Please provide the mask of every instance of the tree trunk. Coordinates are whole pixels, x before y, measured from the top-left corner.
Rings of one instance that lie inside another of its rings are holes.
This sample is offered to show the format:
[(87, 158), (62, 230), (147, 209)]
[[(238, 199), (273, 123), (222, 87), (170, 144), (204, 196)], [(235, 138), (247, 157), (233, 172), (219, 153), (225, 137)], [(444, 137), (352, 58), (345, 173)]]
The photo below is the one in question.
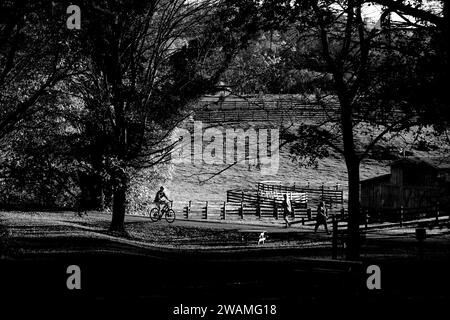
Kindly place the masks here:
[(348, 202), (348, 229), (347, 250), (346, 255), (348, 260), (355, 260), (359, 259), (360, 246), (359, 227), (360, 218), (359, 199), (360, 194), (359, 189), (359, 169), (360, 161), (355, 147), (353, 125), (353, 110), (351, 100), (348, 96), (348, 91), (342, 77), (340, 72), (335, 77), (336, 85), (341, 107), (341, 122), (343, 137), (344, 156), (348, 174), (349, 195)]
[[(128, 188), (128, 182), (127, 175), (124, 168), (127, 151), (127, 141), (126, 132), (127, 125), (125, 117), (125, 110), (124, 101), (121, 95), (123, 86), (121, 76), (120, 67), (112, 72), (113, 80), (113, 100), (115, 118), (114, 141), (114, 152), (120, 163), (114, 168), (113, 179), (113, 206), (112, 219), (110, 227), (110, 231), (125, 232), (124, 222), (126, 207), (126, 195)], [(120, 66), (118, 50), (118, 42), (114, 42), (113, 59), (116, 61), (115, 66)]]
[(126, 207), (126, 187), (121, 187), (116, 189), (113, 193), (113, 202), (112, 219), (110, 227), (110, 231), (114, 231), (123, 232), (125, 231), (124, 223)]
[(360, 253), (360, 237), (359, 233), (360, 213), (360, 203), (359, 199), (360, 195), (359, 183), (360, 178), (359, 173), (359, 161), (355, 160), (347, 161), (348, 181), (349, 188), (348, 209), (349, 213), (348, 218), (348, 233), (347, 250), (346, 255), (348, 260), (355, 260), (359, 259)]
[(448, 1), (444, 1), (444, 7), (443, 11), (444, 15), (444, 33), (443, 31), (444, 37), (444, 42), (446, 59), (445, 64), (447, 71), (447, 75), (449, 75), (450, 69), (450, 5)]
[(81, 192), (80, 196), (81, 198), (81, 203), (83, 210), (103, 210), (105, 206), (104, 202), (103, 191), (103, 186), (102, 179), (99, 175), (95, 174), (90, 174), (82, 172), (78, 172), (79, 180), (79, 185)]
[(115, 185), (113, 188), (113, 202), (112, 219), (110, 227), (110, 231), (125, 232), (124, 222), (126, 209), (126, 195), (128, 187), (128, 183), (127, 178), (125, 171), (121, 168), (117, 168), (114, 179)]

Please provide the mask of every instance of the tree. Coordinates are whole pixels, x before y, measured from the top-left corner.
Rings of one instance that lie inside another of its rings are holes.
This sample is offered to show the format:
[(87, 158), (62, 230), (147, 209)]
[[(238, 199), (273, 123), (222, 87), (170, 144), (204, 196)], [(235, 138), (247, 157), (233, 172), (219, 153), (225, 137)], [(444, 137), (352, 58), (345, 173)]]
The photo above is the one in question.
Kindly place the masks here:
[(8, 144), (2, 148), (0, 175), (2, 204), (14, 206), (18, 205), (27, 208), (70, 208), (74, 206), (78, 189), (78, 180), (77, 173), (82, 167), (77, 159), (72, 140), (75, 135), (72, 128), (63, 119), (68, 116), (69, 111), (65, 105), (57, 104), (47, 106), (43, 109), (33, 113), (33, 118), (22, 122), (19, 128), (15, 129), (15, 133), (3, 139)]
[[(290, 57), (289, 67), (298, 70), (306, 70), (311, 75), (315, 75), (316, 97), (319, 109), (324, 115), (323, 121), (301, 125), (294, 133), (283, 135), (287, 141), (295, 142), (292, 147), (292, 152), (306, 157), (322, 156), (327, 154), (325, 147), (330, 148), (343, 156), (347, 170), (349, 190), (348, 209), (348, 239), (347, 256), (351, 259), (358, 259), (360, 247), (359, 236), (359, 225), (361, 221), (359, 198), (360, 164), (377, 144), (416, 125), (433, 124), (433, 119), (427, 119), (421, 114), (433, 109), (423, 98), (418, 100), (413, 88), (418, 88), (417, 82), (426, 71), (427, 79), (435, 77), (435, 72), (427, 72), (427, 60), (422, 58), (433, 51), (433, 42), (437, 33), (431, 28), (372, 28), (363, 19), (363, 1), (299, 1), (288, 5), (291, 9), (284, 18), (298, 34), (282, 49), (287, 50), (295, 47)], [(364, 144), (356, 135), (361, 133), (365, 135)], [(298, 94), (307, 94), (308, 84)]]
[[(359, 198), (359, 184), (360, 164), (374, 146), (392, 133), (399, 132), (421, 123), (417, 113), (411, 106), (411, 80), (417, 80), (417, 67), (421, 62), (421, 57), (430, 47), (428, 39), (433, 38), (430, 33), (415, 37), (417, 29), (394, 31), (394, 36), (391, 29), (369, 29), (362, 18), (362, 1), (349, 1), (342, 3), (312, 1), (309, 11), (310, 17), (303, 21), (304, 25), (309, 25), (319, 41), (322, 61), (326, 67), (327, 72), (332, 76), (333, 87), (332, 94), (337, 99), (337, 110), (332, 110), (324, 102), (322, 106), (327, 111), (328, 117), (322, 124), (300, 129), (300, 136), (308, 135), (311, 140), (322, 142), (343, 155), (347, 169), (349, 190), (348, 209), (348, 258), (355, 259), (359, 257), (360, 244), (359, 239), (359, 226), (361, 222)], [(369, 140), (364, 146), (357, 142), (356, 131), (368, 126), (373, 129), (366, 131)], [(318, 94), (319, 103), (324, 101), (322, 96)]]
[[(62, 136), (55, 134), (62, 129), (58, 127), (63, 112), (56, 107), (65, 99), (64, 90), (64, 83), (77, 74), (83, 72), (80, 63), (79, 47), (70, 46), (71, 35), (65, 27), (65, 11), (57, 12), (52, 2), (19, 0), (2, 2), (0, 6), (0, 135), (2, 155), (0, 170), (5, 188), (2, 195), (22, 194), (36, 204), (36, 199), (41, 199), (47, 205), (66, 203), (67, 199), (57, 198), (68, 193), (62, 189), (71, 189), (73, 185), (66, 178), (71, 176), (72, 160), (61, 157), (60, 153), (64, 148), (64, 144), (54, 144)], [(49, 153), (42, 153), (45, 149)]]
[(0, 39), (0, 140), (16, 129), (23, 119), (29, 118), (37, 111), (43, 108), (56, 98), (55, 90), (58, 84), (63, 80), (78, 72), (76, 48), (73, 52), (67, 48), (67, 32), (60, 25), (60, 17), (52, 16), (52, 6), (46, 1), (36, 1), (21, 0), (1, 2)]
[[(442, 30), (446, 30), (448, 33), (448, 29), (449, 9), (448, 2), (444, 1), (424, 1), (420, 0), (416, 1), (406, 1), (384, 0), (378, 0), (376, 1), (365, 1), (363, 2), (376, 3), (385, 7), (390, 11), (409, 16), (414, 18), (419, 21), (428, 22), (434, 25)], [(442, 8), (442, 12), (434, 12), (426, 7), (432, 3), (437, 2), (441, 4)], [(404, 16), (405, 21), (410, 22)]]
[(86, 63), (90, 71), (86, 74), (74, 79), (71, 90), (82, 96), (87, 109), (99, 116), (100, 130), (105, 144), (101, 151), (112, 184), (113, 194), (113, 211), (111, 231), (124, 231), (124, 221), (129, 183), (129, 169), (135, 169), (153, 167), (169, 159), (174, 146), (168, 138), (172, 129), (185, 116), (183, 110), (203, 94), (214, 90), (216, 84), (237, 50), (251, 38), (257, 29), (255, 4), (250, 1), (208, 1), (194, 2), (182, 0), (170, 1), (121, 1), (117, 0), (91, 4), (86, 2), (83, 7), (83, 15), (86, 21), (79, 36), (80, 45), (85, 49)]
[(450, 120), (450, 114), (448, 110), (449, 98), (446, 93), (446, 89), (450, 72), (450, 6), (448, 1), (403, 1), (381, 0), (379, 1), (370, 1), (378, 4), (382, 6), (385, 13), (393, 12), (398, 14), (401, 18), (404, 24), (408, 26), (421, 29), (425, 28), (433, 32), (433, 43), (431, 43), (427, 56), (423, 61), (421, 73), (418, 78), (422, 79), (420, 80), (412, 91), (417, 93), (416, 97), (420, 95), (430, 97), (433, 101), (432, 106), (421, 110), (426, 120), (434, 119), (435, 123), (437, 119), (442, 120), (440, 125), (441, 129), (448, 127)]
[[(223, 77), (223, 81), (232, 89), (234, 94), (252, 94), (263, 92), (266, 94), (286, 94), (313, 93), (316, 86), (317, 74), (314, 68), (315, 63), (314, 58), (302, 59), (301, 53), (304, 48), (304, 44), (296, 44), (292, 43), (292, 38), (297, 34), (294, 28), (291, 26), (283, 30), (273, 30), (263, 33), (259, 38), (252, 41), (248, 48), (238, 53)], [(300, 65), (302, 69), (296, 68)]]

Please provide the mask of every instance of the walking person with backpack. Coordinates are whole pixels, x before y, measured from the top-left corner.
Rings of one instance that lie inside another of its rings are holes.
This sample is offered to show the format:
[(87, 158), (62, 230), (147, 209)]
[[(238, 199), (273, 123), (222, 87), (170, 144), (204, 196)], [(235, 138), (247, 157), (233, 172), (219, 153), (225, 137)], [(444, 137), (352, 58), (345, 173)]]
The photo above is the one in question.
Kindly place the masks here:
[(327, 220), (328, 216), (326, 210), (325, 203), (324, 201), (320, 201), (317, 210), (316, 221), (315, 228), (314, 232), (316, 233), (318, 228), (320, 225), (324, 225), (326, 233), (329, 234), (330, 234), (329, 229), (328, 231)]
[(291, 224), (290, 223), (287, 218), (292, 212), (292, 206), (290, 201), (287, 197), (287, 194), (283, 194), (284, 197), (282, 205), (283, 207), (283, 217), (286, 224), (286, 228), (290, 227)]

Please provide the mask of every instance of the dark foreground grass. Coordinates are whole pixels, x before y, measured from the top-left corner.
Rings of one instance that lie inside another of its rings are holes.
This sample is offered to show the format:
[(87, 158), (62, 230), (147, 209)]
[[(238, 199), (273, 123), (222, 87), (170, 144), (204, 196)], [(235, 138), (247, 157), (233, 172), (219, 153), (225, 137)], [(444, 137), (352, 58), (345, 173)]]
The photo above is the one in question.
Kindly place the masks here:
[[(172, 225), (164, 221), (152, 222), (147, 218), (139, 217), (127, 217), (125, 225), (126, 233), (113, 233), (109, 231), (110, 215), (90, 212), (87, 216), (80, 217), (72, 212), (36, 212), (31, 214), (27, 212), (0, 212), (0, 247), (4, 253), (14, 247), (10, 245), (11, 239), (25, 238), (38, 240), (47, 238), (56, 239), (64, 237), (80, 237), (94, 240), (104, 236), (111, 236), (117, 239), (131, 240), (150, 245), (171, 248), (183, 248), (187, 249), (248, 247), (275, 248), (291, 247), (305, 249), (305, 256), (317, 256), (314, 251), (326, 249), (326, 259), (331, 256), (331, 236), (327, 236), (322, 232), (315, 234), (309, 229), (296, 228), (286, 229), (274, 228), (269, 230), (266, 242), (262, 247), (257, 244), (258, 232), (249, 233), (242, 232), (250, 229), (259, 230), (265, 227), (233, 224), (184, 221), (177, 220)], [(393, 230), (386, 230), (372, 231), (363, 242), (362, 255), (363, 259), (392, 259), (416, 258), (423, 254), (425, 258), (434, 259), (443, 256), (450, 256), (450, 234), (447, 227), (439, 229), (427, 230), (428, 236), (421, 249), (414, 235), (414, 229), (400, 228)], [(344, 257), (344, 239), (339, 238), (338, 256)]]
[[(111, 216), (106, 214), (90, 212), (87, 216), (79, 216), (72, 212), (1, 212), (1, 217), (5, 230), (2, 238), (5, 244), (8, 238), (19, 238), (23, 237), (34, 238), (82, 236), (89, 238), (94, 238), (99, 235), (106, 235), (129, 240), (133, 240), (153, 245), (167, 247), (201, 248), (206, 247), (257, 246), (257, 232), (249, 236), (242, 233), (240, 229), (248, 229), (249, 226), (209, 223), (205, 224), (201, 222), (195, 223), (183, 221), (177, 221), (171, 225), (164, 221), (152, 222), (149, 218), (137, 217), (127, 217), (125, 224), (126, 233), (117, 233), (109, 231), (109, 227)], [(304, 246), (317, 245), (324, 241), (329, 242), (328, 238), (323, 239), (306, 237), (271, 236), (267, 239), (265, 246), (273, 247), (282, 246)], [(255, 226), (250, 229), (262, 229)], [(9, 237), (5, 236), (9, 232)]]

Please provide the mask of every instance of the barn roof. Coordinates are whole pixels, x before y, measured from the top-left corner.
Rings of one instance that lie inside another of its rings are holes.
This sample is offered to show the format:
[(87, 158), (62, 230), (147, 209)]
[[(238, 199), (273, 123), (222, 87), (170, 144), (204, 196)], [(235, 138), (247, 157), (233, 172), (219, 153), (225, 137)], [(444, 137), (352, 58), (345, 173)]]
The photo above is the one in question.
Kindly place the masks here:
[(361, 183), (365, 183), (378, 182), (389, 181), (390, 179), (391, 174), (386, 174), (382, 175), (366, 179), (360, 181)]

